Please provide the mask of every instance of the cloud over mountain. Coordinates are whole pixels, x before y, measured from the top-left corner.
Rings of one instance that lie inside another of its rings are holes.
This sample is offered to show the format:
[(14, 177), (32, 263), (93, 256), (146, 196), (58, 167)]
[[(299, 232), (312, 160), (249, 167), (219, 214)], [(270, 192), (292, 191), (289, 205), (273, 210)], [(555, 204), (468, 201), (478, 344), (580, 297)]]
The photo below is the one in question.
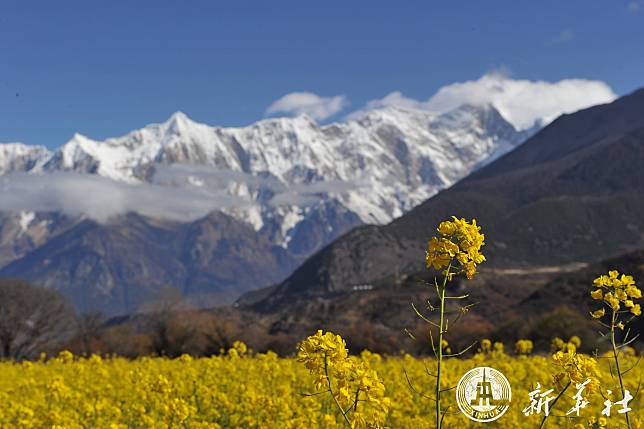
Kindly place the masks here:
[(496, 71), (486, 74), (477, 80), (455, 83), (442, 87), (429, 100), (421, 101), (406, 97), (396, 90), (382, 98), (369, 101), (364, 109), (354, 112), (350, 117), (360, 116), (365, 110), (387, 106), (394, 106), (427, 110), (442, 113), (464, 104), (482, 105), (491, 104), (510, 122), (519, 130), (531, 128), (537, 120), (547, 124), (563, 113), (570, 113), (594, 105), (612, 102), (617, 96), (607, 84), (601, 81), (581, 79), (567, 79), (556, 82), (521, 80), (513, 79), (503, 72)]
[(348, 99), (343, 95), (329, 97), (325, 97), (309, 92), (292, 92), (280, 98), (271, 104), (266, 110), (266, 114), (286, 113), (287, 114), (305, 114), (316, 120), (323, 120), (336, 114), (348, 105)]

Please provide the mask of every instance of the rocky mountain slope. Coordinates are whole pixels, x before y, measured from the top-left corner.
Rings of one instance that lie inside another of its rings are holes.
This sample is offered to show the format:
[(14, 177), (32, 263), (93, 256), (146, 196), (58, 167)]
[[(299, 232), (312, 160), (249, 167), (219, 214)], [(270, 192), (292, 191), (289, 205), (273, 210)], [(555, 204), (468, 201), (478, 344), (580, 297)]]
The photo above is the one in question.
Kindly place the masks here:
[(264, 237), (258, 236), (252, 228), (222, 213), (213, 213), (192, 223), (183, 223), (154, 220), (132, 213), (104, 224), (86, 219), (54, 236), (25, 256), (0, 269), (0, 277), (24, 278), (42, 286), (58, 289), (66, 295), (80, 311), (101, 311), (107, 314), (129, 313), (141, 310), (141, 305), (157, 298), (158, 292), (168, 287), (176, 287), (195, 304), (201, 306), (213, 306), (233, 300), (243, 288), (249, 289), (280, 280), (295, 267), (295, 262), (282, 247), (273, 245)]

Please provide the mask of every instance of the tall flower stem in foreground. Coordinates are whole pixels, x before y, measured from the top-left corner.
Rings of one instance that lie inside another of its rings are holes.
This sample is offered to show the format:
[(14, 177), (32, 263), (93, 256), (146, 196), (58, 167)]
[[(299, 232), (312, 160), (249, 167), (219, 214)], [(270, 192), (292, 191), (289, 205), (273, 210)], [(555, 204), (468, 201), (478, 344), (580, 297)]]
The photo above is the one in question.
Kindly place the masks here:
[[(602, 275), (594, 280), (593, 285), (598, 288), (590, 293), (591, 297), (596, 300), (601, 300), (603, 304), (602, 308), (591, 313), (592, 318), (599, 319), (605, 316), (607, 307), (611, 313), (611, 320), (609, 325), (599, 321), (602, 326), (610, 329), (610, 339), (613, 359), (622, 397), (623, 400), (626, 396), (626, 391), (623, 379), (623, 374), (628, 371), (621, 371), (619, 357), (621, 350), (637, 339), (639, 334), (628, 340), (629, 331), (627, 330), (622, 343), (618, 344), (616, 340), (616, 329), (624, 330), (625, 326), (636, 317), (641, 315), (641, 306), (633, 301), (642, 298), (642, 293), (636, 285), (632, 276), (623, 274), (621, 276), (617, 270), (610, 270), (607, 275)], [(624, 413), (627, 427), (632, 428), (628, 411)], [(630, 314), (630, 318), (626, 320), (620, 320), (620, 314)], [(625, 309), (620, 311), (621, 307)]]
[[(421, 319), (430, 325), (429, 335), (432, 348), (437, 361), (437, 373), (432, 375), (436, 378), (435, 393), (436, 429), (440, 429), (446, 413), (441, 406), (441, 399), (442, 393), (450, 389), (443, 389), (441, 385), (443, 378), (443, 358), (461, 355), (471, 348), (474, 344), (457, 353), (450, 353), (445, 336), (448, 331), (449, 323), (447, 305), (447, 300), (460, 300), (465, 299), (470, 295), (454, 296), (446, 295), (448, 284), (455, 275), (463, 274), (469, 279), (473, 278), (477, 265), (483, 262), (486, 258), (479, 252), (484, 243), (484, 237), (474, 219), (470, 224), (466, 219), (453, 217), (451, 221), (444, 221), (439, 225), (438, 230), (440, 237), (434, 237), (429, 241), (426, 256), (426, 267), (441, 271), (443, 278), (440, 287), (435, 276), (433, 284), (436, 292), (438, 302), (436, 306), (432, 305), (431, 301), (427, 300), (427, 309), (431, 312), (438, 311), (438, 323), (425, 316), (412, 304), (412, 308)], [(455, 321), (465, 314), (471, 305), (459, 307)], [(438, 329), (438, 344), (435, 343), (432, 334), (432, 329)]]
[(439, 330), (437, 367), (435, 396), (436, 420), (436, 427), (440, 429), (442, 421), (441, 405), (440, 401), (442, 392), (441, 389), (443, 350), (443, 337), (445, 332), (444, 328), (445, 318), (445, 292), (448, 279), (450, 275), (451, 263), (449, 264), (446, 270), (440, 290), (441, 291), (437, 291), (440, 299), (440, 314), (438, 332)]
[[(622, 374), (620, 367), (618, 353), (618, 347), (616, 343), (615, 332), (615, 328), (617, 316), (615, 311), (613, 311), (612, 314), (611, 329), (610, 336), (613, 355), (614, 360), (617, 374), (619, 381), (621, 393), (623, 399), (625, 396), (625, 391)], [(624, 413), (627, 425), (629, 429), (631, 429), (631, 425), (629, 416), (628, 412)]]

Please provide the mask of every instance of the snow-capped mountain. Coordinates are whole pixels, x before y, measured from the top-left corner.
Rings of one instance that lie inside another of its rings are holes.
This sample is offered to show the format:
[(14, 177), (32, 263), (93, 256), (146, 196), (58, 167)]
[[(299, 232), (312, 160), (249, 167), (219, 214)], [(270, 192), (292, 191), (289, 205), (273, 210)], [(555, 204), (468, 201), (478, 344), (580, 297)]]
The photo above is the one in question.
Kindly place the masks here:
[(20, 143), (6, 143), (0, 145), (0, 175), (18, 171), (37, 171), (42, 168), (42, 164), (50, 158), (51, 154), (48, 149), (42, 146), (31, 146)]
[[(158, 279), (159, 284), (178, 281), (184, 290), (200, 278), (200, 295), (210, 287), (224, 289), (228, 300), (236, 294), (279, 280), (290, 273), (296, 264), (353, 227), (365, 223), (383, 224), (391, 221), (488, 162), (513, 149), (536, 130), (518, 131), (492, 107), (465, 105), (441, 115), (419, 110), (388, 107), (367, 111), (360, 119), (320, 126), (307, 116), (267, 119), (242, 128), (221, 128), (195, 122), (182, 113), (175, 113), (164, 123), (152, 124), (121, 137), (98, 141), (78, 134), (56, 150), (17, 144), (0, 145), (0, 213), (0, 231), (7, 239), (0, 239), (0, 263), (10, 275), (23, 275), (56, 288), (55, 279), (74, 292), (85, 286), (95, 288), (96, 294), (115, 293), (117, 283), (125, 281), (123, 265), (133, 262), (109, 255), (109, 248), (121, 248), (120, 254), (127, 254), (137, 233), (146, 242), (170, 243), (158, 273), (175, 263), (178, 268)], [(211, 266), (217, 255), (226, 255), (226, 265), (248, 266), (258, 259), (259, 254), (273, 255), (238, 285), (234, 281), (244, 276), (219, 277), (221, 270), (206, 273), (203, 267)], [(198, 255), (184, 235), (206, 217), (210, 225), (228, 225), (221, 235), (211, 226), (200, 230)], [(128, 211), (143, 214), (135, 231), (129, 223), (133, 218), (123, 217)], [(147, 258), (144, 272), (155, 273), (154, 258)], [(258, 248), (248, 251), (252, 230), (257, 235)], [(209, 213), (222, 213), (226, 218), (210, 218)], [(101, 302), (94, 295), (81, 302)], [(89, 226), (85, 220), (98, 220), (98, 226)], [(79, 256), (76, 262), (67, 261), (71, 254)], [(91, 286), (85, 284), (90, 272), (93, 276)], [(127, 303), (122, 311), (131, 311), (133, 303)], [(271, 270), (271, 275), (262, 277), (262, 273)], [(56, 262), (65, 268), (57, 271)]]
[[(367, 112), (361, 119), (321, 126), (306, 116), (263, 120), (244, 128), (220, 128), (194, 122), (180, 111), (163, 123), (150, 125), (121, 137), (98, 141), (76, 134), (70, 141), (51, 153), (44, 148), (13, 144), (0, 146), (0, 171), (4, 173), (21, 170), (36, 173), (67, 171), (97, 175), (116, 181), (135, 184), (149, 182), (166, 186), (185, 186), (210, 190), (214, 187), (228, 195), (247, 200), (249, 204), (242, 208), (228, 207), (223, 210), (259, 230), (268, 231), (276, 243), (288, 248), (301, 223), (321, 210), (329, 210), (329, 202), (339, 210), (353, 213), (361, 222), (381, 224), (392, 220), (487, 162), (510, 150), (524, 140), (530, 132), (518, 132), (491, 106), (477, 107), (466, 105), (440, 116), (426, 111), (390, 107)], [(174, 171), (170, 182), (158, 179), (159, 166), (180, 165), (184, 168)], [(212, 172), (237, 174), (218, 178), (214, 183), (207, 180)]]

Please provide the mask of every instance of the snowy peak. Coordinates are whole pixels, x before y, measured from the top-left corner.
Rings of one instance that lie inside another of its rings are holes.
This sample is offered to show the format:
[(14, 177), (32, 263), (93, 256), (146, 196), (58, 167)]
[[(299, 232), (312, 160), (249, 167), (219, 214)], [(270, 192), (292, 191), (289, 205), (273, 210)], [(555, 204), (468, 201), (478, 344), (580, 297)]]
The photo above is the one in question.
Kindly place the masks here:
[(178, 128), (183, 127), (187, 127), (194, 123), (186, 114), (181, 111), (176, 111), (178, 112), (173, 113), (170, 117), (166, 122), (167, 126), (171, 128), (173, 127)]
[(15, 172), (28, 171), (39, 168), (51, 155), (48, 149), (42, 146), (31, 146), (20, 143), (7, 143), (5, 144), (0, 144), (0, 175)]
[[(160, 136), (165, 136), (167, 142), (169, 140), (174, 136), (192, 136), (201, 132), (211, 132), (212, 130), (211, 126), (194, 121), (181, 111), (177, 111), (170, 116), (168, 120), (158, 126)], [(148, 129), (155, 127), (153, 126), (149, 126), (145, 128)]]

